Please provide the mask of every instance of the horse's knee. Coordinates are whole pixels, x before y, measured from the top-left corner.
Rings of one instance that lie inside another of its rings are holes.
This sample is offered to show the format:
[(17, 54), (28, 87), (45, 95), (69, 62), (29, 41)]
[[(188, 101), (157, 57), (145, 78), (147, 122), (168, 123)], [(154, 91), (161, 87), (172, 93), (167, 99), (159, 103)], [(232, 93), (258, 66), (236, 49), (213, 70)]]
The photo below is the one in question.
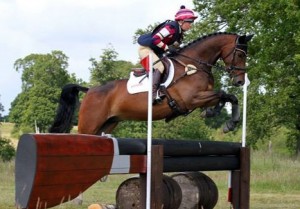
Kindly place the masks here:
[(236, 96), (231, 94), (229, 94), (229, 100), (230, 100), (232, 104), (238, 104), (238, 100)]
[(232, 104), (238, 104), (238, 100), (236, 96), (232, 94), (228, 94), (224, 91), (220, 91), (220, 99), (221, 101), (230, 102)]

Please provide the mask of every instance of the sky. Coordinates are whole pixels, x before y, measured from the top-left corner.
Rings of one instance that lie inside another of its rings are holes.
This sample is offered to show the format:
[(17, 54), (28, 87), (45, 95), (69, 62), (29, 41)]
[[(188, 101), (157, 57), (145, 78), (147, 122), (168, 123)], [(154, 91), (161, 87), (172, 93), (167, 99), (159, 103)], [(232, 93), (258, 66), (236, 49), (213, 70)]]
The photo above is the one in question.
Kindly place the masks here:
[(8, 115), (11, 103), (21, 91), (21, 78), (22, 72), (18, 72), (13, 68), (14, 63), (17, 59), (24, 58), (28, 55), (35, 53), (40, 54), (47, 54), (54, 50), (59, 50), (69, 57), (68, 64), (69, 62), (68, 73), (75, 73), (76, 77), (85, 81), (89, 81), (90, 72), (88, 68), (91, 67), (90, 58), (97, 58), (98, 60), (104, 49), (108, 49), (110, 43), (118, 54), (117, 60), (123, 60), (130, 61), (134, 63), (138, 62), (137, 45), (133, 43), (133, 37), (136, 30), (145, 28), (151, 24), (164, 21), (168, 19), (174, 19), (174, 15), (179, 9), (181, 5), (185, 5), (188, 9), (193, 9), (193, 4), (191, 0), (93, 0), (0, 0), (0, 84), (0, 100), (5, 110), (2, 115)]

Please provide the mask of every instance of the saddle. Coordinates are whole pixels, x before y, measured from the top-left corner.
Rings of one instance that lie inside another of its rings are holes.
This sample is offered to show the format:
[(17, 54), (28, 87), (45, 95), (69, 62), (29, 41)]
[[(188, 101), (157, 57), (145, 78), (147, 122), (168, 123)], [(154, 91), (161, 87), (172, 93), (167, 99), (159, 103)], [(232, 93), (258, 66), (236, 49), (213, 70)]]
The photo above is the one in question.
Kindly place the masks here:
[[(149, 83), (148, 74), (149, 72), (143, 68), (133, 68), (130, 73), (130, 75), (127, 83), (127, 87), (128, 93), (133, 94), (143, 92), (147, 92), (149, 88)], [(161, 75), (161, 84), (160, 89), (164, 87), (166, 88), (171, 84), (174, 77), (174, 66), (172, 62), (167, 58), (163, 59), (162, 60), (165, 69), (163, 75)]]
[[(161, 63), (162, 61), (164, 67), (164, 71), (162, 75), (161, 82), (162, 83), (164, 83), (167, 79), (169, 75), (170, 67), (170, 62), (169, 62), (167, 57), (163, 57), (161, 60)], [(135, 77), (139, 77), (143, 76), (148, 75), (148, 71), (146, 69), (142, 68), (133, 68), (131, 69), (133, 73), (133, 74)]]

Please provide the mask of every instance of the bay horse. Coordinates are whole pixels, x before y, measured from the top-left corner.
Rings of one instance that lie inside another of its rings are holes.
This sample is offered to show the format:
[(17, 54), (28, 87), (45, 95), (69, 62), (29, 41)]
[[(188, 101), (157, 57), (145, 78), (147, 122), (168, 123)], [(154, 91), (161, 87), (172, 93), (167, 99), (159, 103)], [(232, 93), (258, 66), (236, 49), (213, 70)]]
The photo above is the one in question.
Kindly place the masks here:
[[(214, 78), (211, 70), (220, 58), (226, 66), (220, 68), (228, 72), (234, 86), (241, 86), (245, 83), (245, 79), (247, 50), (247, 43), (254, 35), (239, 35), (231, 33), (219, 32), (202, 37), (188, 44), (179, 50), (177, 54), (168, 56), (173, 62), (175, 71), (173, 80), (170, 85), (165, 91), (167, 99), (164, 99), (161, 104), (153, 105), (153, 120), (158, 120), (163, 119), (170, 120), (180, 115), (187, 114), (197, 108), (215, 107), (205, 110), (202, 114), (203, 117), (210, 117), (218, 114), (226, 102), (232, 103), (232, 115), (230, 120), (225, 123), (224, 132), (232, 131), (239, 121), (240, 117), (238, 102), (237, 98), (233, 94), (228, 94), (221, 90), (214, 90)], [(63, 88), (55, 120), (49, 130), (50, 133), (69, 133), (74, 113), (79, 101), (78, 95), (79, 91), (86, 92), (79, 108), (78, 133), (83, 134), (101, 135), (103, 133), (110, 134), (119, 122), (126, 120), (147, 121), (147, 114), (148, 92), (133, 94), (129, 94), (126, 87), (128, 79), (121, 79), (112, 81), (100, 86), (88, 88), (75, 84), (67, 84)], [(185, 70), (188, 64), (194, 66), (192, 74)]]

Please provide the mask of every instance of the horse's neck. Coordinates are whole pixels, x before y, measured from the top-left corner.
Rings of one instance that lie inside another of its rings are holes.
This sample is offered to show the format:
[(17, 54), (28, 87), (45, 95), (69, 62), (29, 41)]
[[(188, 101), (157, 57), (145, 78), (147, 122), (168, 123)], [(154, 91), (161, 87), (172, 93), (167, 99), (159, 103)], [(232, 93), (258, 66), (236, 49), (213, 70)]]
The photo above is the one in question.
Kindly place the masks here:
[(221, 44), (220, 44), (219, 40), (213, 41), (215, 40), (205, 40), (207, 41), (197, 43), (196, 45), (192, 47), (192, 46), (187, 50), (183, 52), (184, 55), (194, 60), (198, 60), (202, 62), (205, 62), (211, 64), (215, 64), (216, 62), (220, 57), (223, 45)]
[(222, 43), (222, 39), (218, 40), (220, 39), (216, 40), (211, 39), (201, 43), (199, 43), (197, 47), (199, 48), (197, 49), (199, 58), (200, 59), (207, 62), (211, 64), (215, 64), (218, 59), (220, 58), (222, 50), (225, 44)]

